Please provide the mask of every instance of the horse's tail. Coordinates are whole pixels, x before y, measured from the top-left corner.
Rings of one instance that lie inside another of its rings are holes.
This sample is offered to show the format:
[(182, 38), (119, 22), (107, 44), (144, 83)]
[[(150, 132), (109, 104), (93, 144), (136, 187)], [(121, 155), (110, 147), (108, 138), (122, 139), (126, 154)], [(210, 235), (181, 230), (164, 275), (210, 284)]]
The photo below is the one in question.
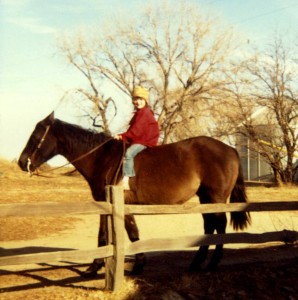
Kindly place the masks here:
[[(242, 168), (240, 162), (239, 164), (238, 175), (235, 186), (234, 187), (231, 193), (230, 200), (231, 203), (246, 203), (247, 201), (247, 196), (246, 194), (244, 181)], [(231, 223), (233, 227), (234, 230), (242, 230), (246, 228), (251, 222), (250, 214), (247, 212), (231, 212)]]

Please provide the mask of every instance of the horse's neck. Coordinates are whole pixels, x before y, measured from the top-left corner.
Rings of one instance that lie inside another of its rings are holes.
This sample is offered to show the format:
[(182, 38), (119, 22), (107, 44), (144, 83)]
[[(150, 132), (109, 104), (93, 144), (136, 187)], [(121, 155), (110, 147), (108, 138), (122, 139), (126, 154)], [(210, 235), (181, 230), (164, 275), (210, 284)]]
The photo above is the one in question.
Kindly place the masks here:
[(104, 191), (105, 184), (111, 184), (115, 177), (121, 160), (122, 151), (122, 147), (120, 143), (115, 141), (109, 141), (108, 137), (101, 134), (97, 134), (89, 132), (75, 126), (72, 127), (70, 124), (64, 124), (62, 121), (56, 129), (56, 136), (58, 145), (58, 153), (66, 158), (69, 162), (73, 164), (76, 168), (84, 177), (88, 182), (91, 188), (94, 198), (97, 200), (101, 198)]
[(84, 175), (88, 171), (88, 167), (93, 165), (95, 159), (95, 155), (91, 152), (95, 149), (100, 147), (100, 145), (104, 143), (108, 138), (103, 135), (99, 135), (70, 124), (62, 122), (63, 121), (56, 120), (55, 127), (55, 134), (57, 141), (58, 154), (62, 155), (80, 171)]

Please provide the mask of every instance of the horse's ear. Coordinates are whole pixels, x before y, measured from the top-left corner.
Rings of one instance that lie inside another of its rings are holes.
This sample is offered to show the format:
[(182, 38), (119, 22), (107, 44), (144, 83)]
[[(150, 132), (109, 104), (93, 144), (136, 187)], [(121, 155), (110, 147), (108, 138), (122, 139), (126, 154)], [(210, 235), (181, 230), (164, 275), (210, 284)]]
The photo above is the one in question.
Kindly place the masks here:
[(54, 111), (46, 118), (51, 122), (49, 123), (53, 123), (55, 118), (54, 115)]

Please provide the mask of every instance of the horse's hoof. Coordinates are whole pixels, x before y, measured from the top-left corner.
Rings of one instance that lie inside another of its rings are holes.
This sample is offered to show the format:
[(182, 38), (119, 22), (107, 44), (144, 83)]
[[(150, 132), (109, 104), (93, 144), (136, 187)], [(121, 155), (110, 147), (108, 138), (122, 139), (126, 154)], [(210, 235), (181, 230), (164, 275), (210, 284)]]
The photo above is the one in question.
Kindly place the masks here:
[(81, 276), (85, 278), (93, 278), (97, 276), (97, 274), (98, 270), (99, 270), (103, 267), (104, 263), (99, 263), (101, 264), (95, 263), (93, 262), (85, 271), (81, 273)]

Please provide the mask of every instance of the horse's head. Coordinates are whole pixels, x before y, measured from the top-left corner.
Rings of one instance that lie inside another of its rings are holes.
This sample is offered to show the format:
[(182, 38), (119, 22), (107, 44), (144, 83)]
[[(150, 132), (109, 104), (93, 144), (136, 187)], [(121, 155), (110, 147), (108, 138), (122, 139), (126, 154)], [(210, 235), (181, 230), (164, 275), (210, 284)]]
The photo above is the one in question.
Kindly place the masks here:
[(47, 117), (38, 123), (37, 124), (26, 145), (19, 158), (18, 163), (20, 167), (24, 171), (33, 172), (42, 164), (57, 154), (57, 142), (55, 137), (53, 133), (52, 126), (54, 122), (54, 113), (52, 113)]

